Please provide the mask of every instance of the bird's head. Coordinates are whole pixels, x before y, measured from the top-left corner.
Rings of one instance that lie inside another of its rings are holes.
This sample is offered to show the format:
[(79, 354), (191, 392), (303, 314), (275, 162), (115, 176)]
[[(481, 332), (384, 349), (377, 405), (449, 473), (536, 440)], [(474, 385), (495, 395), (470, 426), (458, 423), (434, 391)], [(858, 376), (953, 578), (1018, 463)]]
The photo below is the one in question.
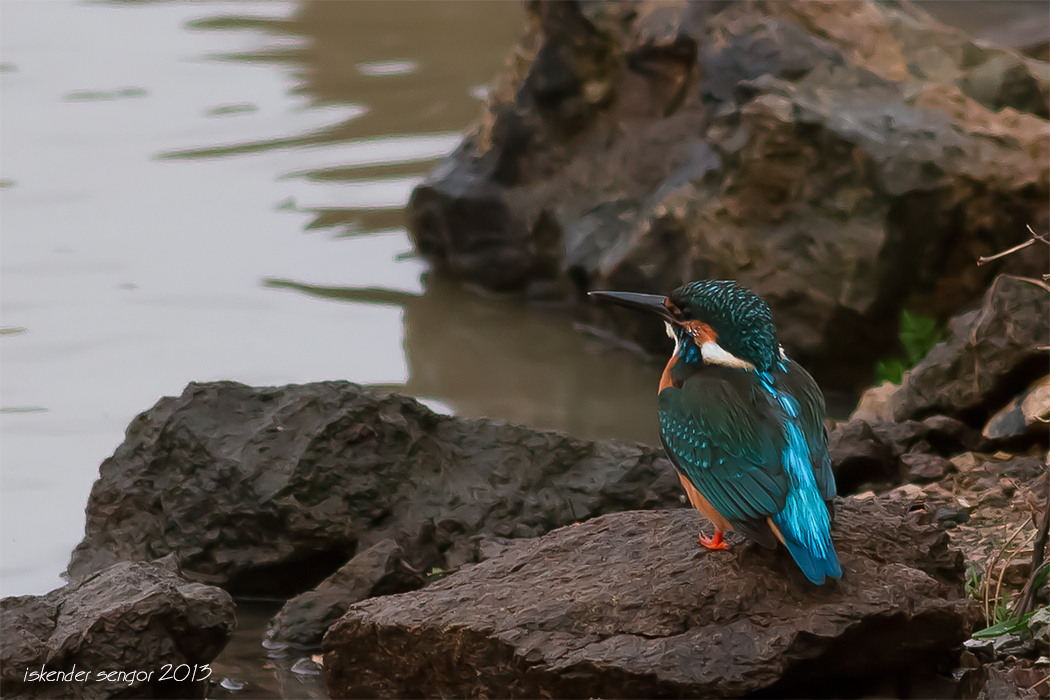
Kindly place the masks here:
[(733, 281), (723, 280), (700, 280), (683, 285), (667, 296), (620, 292), (590, 292), (591, 296), (627, 307), (656, 313), (666, 321), (669, 334), (676, 340), (676, 354), (688, 356), (694, 347), (705, 362), (765, 371), (771, 369), (779, 354), (776, 331), (768, 305), (754, 293)]

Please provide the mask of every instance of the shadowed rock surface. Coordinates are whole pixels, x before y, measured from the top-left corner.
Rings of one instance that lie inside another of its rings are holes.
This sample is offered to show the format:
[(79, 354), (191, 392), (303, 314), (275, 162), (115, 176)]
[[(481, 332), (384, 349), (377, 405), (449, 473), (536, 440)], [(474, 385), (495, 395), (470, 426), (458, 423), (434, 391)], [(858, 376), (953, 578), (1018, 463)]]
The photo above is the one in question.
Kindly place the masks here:
[(401, 547), (389, 539), (380, 542), (353, 557), (350, 561), (316, 587), (287, 601), (271, 622), (266, 639), (305, 647), (319, 647), (325, 630), (343, 614), (351, 604), (370, 597), (404, 592), (421, 588), (426, 582), (426, 578), (403, 563)]
[(764, 690), (773, 696), (833, 695), (840, 682), (855, 696), (874, 676), (882, 680), (902, 670), (925, 666), (968, 636), (971, 606), (962, 596), (962, 555), (948, 549), (945, 532), (920, 523), (904, 506), (882, 499), (838, 502), (835, 539), (845, 573), (839, 584), (811, 587), (785, 554), (745, 544), (736, 537), (731, 552), (708, 552), (695, 543), (702, 518), (692, 510), (617, 513), (560, 529), (538, 539), (508, 544), (502, 553), (418, 592), (367, 600), (352, 607), (325, 635), (325, 668), (331, 697), (735, 697)]
[[(580, 291), (609, 288), (665, 293), (689, 279), (735, 278), (770, 302), (788, 352), (812, 369), (824, 387), (856, 387), (869, 376), (874, 360), (895, 350), (900, 309), (905, 306), (942, 319), (976, 300), (998, 270), (1047, 265), (1036, 249), (978, 269), (972, 261), (1022, 241), (1026, 223), (1044, 231), (1050, 207), (1046, 64), (1005, 49), (976, 43), (908, 2), (603, 3), (534, 2), (527, 4), (527, 29), (513, 60), (497, 79), (475, 128), (459, 149), (414, 192), (408, 207), (408, 226), (420, 252), (447, 274), (485, 288), (540, 297), (574, 298)], [(652, 349), (664, 347), (659, 324), (612, 311), (618, 331)]]
[(402, 560), (417, 572), (451, 568), (472, 560), (476, 547), (473, 536), (529, 537), (607, 512), (681, 505), (681, 488), (671, 466), (655, 448), (609, 442), (589, 442), (490, 420), (466, 420), (435, 414), (412, 399), (369, 391), (344, 381), (256, 389), (233, 382), (190, 384), (181, 396), (164, 398), (129, 424), (124, 443), (102, 465), (88, 503), (85, 539), (75, 548), (67, 573), (77, 579), (121, 560), (149, 560), (178, 551), (185, 577), (226, 587), (230, 592), (291, 596), (313, 587), (359, 552), (390, 538), (403, 549)]
[(905, 374), (900, 388), (894, 391), (889, 400), (894, 419), (920, 418), (933, 413), (955, 416), (979, 427), (995, 412), (1045, 374), (1047, 369), (1047, 354), (1044, 348), (1050, 345), (1050, 295), (1036, 284), (1002, 274), (988, 289), (979, 308), (952, 319), (949, 325), (949, 338), (932, 349), (921, 363)]
[(829, 452), (832, 458), (839, 494), (855, 493), (863, 484), (875, 484), (893, 486), (907, 479), (919, 460), (925, 461), (928, 468), (931, 459), (943, 458), (984, 447), (985, 441), (978, 431), (955, 419), (944, 416), (931, 416), (921, 421), (910, 420), (897, 423), (856, 419), (840, 423), (829, 432)]
[[(205, 664), (212, 661), (225, 646), (235, 626), (234, 603), (225, 590), (181, 579), (171, 561), (145, 564), (130, 562), (118, 563), (81, 582), (60, 588), (42, 596), (9, 597), (0, 601), (3, 633), (1, 691), (4, 697), (67, 698), (104, 698), (203, 697), (201, 683), (160, 681), (164, 664)], [(24, 682), (26, 671), (39, 671), (45, 665), (46, 671), (87, 672), (80, 681), (72, 674), (69, 681)], [(153, 671), (152, 680), (132, 682), (96, 678), (99, 671)]]
[(1016, 397), (989, 420), (982, 433), (988, 439), (1018, 442), (1025, 438), (1035, 440), (1041, 437), (1045, 440), (1047, 435), (1046, 427), (1050, 419), (1050, 376), (1044, 376)]
[[(829, 445), (841, 494), (855, 492), (863, 485), (876, 486), (937, 481), (952, 471), (942, 459), (978, 451), (1036, 454), (1045, 450), (1050, 438), (1044, 422), (1048, 403), (1046, 346), (1050, 345), (1050, 296), (1039, 285), (1008, 275), (999, 275), (986, 293), (980, 307), (951, 319), (947, 340), (934, 346), (917, 366), (905, 373), (900, 386), (886, 383), (865, 393), (850, 421), (837, 424), (830, 434)], [(989, 483), (981, 492), (994, 487)]]

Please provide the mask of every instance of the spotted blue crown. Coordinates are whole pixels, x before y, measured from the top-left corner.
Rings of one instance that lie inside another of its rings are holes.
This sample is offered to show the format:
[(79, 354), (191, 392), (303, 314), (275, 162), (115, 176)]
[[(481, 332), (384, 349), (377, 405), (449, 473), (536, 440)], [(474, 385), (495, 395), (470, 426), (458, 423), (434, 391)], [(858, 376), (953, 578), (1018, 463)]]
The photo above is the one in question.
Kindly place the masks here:
[(671, 302), (690, 318), (698, 320), (711, 326), (718, 337), (718, 344), (728, 352), (751, 363), (758, 371), (769, 371), (777, 361), (778, 347), (775, 327), (769, 307), (761, 298), (751, 291), (730, 280), (703, 280), (689, 283), (678, 288), (669, 295)]

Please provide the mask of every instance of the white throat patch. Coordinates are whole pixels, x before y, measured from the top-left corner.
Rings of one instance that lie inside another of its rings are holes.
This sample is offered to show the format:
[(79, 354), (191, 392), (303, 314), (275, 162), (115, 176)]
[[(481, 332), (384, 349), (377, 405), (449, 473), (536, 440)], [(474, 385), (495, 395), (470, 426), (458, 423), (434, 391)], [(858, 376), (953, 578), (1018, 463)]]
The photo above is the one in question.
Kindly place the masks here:
[(681, 349), (681, 342), (679, 337), (670, 323), (665, 321), (665, 326), (667, 335), (675, 341), (675, 347), (673, 355), (678, 355)]
[(755, 367), (750, 363), (730, 353), (723, 348), (715, 341), (709, 341), (702, 344), (700, 348), (702, 356), (705, 362), (711, 363), (733, 368), (754, 371)]

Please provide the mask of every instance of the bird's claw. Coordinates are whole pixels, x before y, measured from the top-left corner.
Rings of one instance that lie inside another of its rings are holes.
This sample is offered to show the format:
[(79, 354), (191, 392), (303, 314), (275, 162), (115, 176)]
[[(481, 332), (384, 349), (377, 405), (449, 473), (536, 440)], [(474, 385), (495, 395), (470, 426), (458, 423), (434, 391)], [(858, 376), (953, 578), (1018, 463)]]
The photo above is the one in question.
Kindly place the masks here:
[(715, 536), (709, 538), (700, 533), (698, 540), (699, 544), (710, 550), (728, 550), (729, 548), (727, 544), (723, 539), (722, 532), (717, 530), (714, 535)]

